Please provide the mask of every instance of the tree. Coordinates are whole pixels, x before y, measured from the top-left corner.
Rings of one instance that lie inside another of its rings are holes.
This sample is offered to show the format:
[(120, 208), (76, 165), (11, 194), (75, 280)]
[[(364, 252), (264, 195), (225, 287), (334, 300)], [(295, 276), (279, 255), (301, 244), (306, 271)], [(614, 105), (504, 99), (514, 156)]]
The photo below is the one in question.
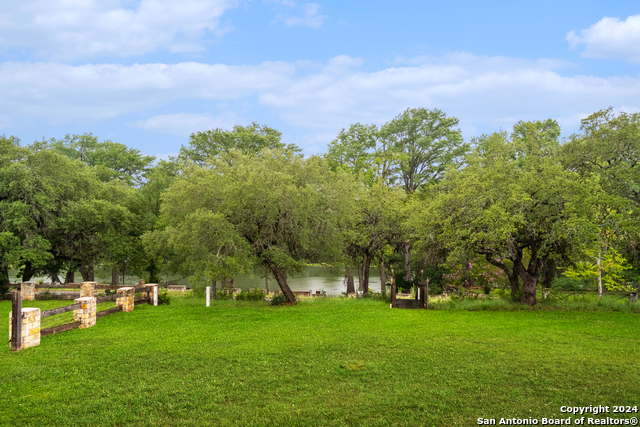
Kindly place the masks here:
[(631, 114), (623, 112), (616, 116), (611, 108), (597, 112), (582, 120), (580, 132), (572, 136), (562, 148), (563, 161), (566, 167), (584, 177), (597, 176), (605, 192), (597, 201), (597, 220), (600, 230), (599, 234), (591, 249), (597, 258), (602, 258), (612, 247), (620, 249), (623, 253), (637, 269), (640, 265), (640, 218), (638, 214), (640, 210), (640, 113)]
[(122, 144), (106, 140), (100, 143), (97, 138), (90, 133), (81, 135), (66, 135), (62, 140), (51, 139), (48, 144), (57, 152), (72, 159), (79, 160), (85, 164), (94, 168), (99, 179), (104, 182), (119, 178), (130, 185), (139, 185), (146, 170), (156, 157), (151, 156), (143, 156), (139, 150), (129, 148)]
[(281, 142), (281, 132), (267, 126), (253, 122), (247, 126), (235, 125), (232, 131), (227, 131), (219, 128), (190, 134), (189, 147), (182, 146), (177, 160), (184, 161), (191, 161), (200, 166), (204, 166), (209, 158), (228, 154), (234, 150), (239, 150), (242, 154), (256, 155), (265, 149), (277, 150), (284, 149), (296, 152), (302, 152), (299, 148), (292, 144), (286, 145)]
[(402, 206), (405, 196), (401, 189), (386, 187), (382, 182), (378, 181), (369, 188), (362, 188), (355, 202), (355, 209), (352, 213), (353, 217), (353, 224), (348, 228), (345, 251), (353, 261), (360, 261), (362, 272), (360, 276), (362, 281), (362, 289), (365, 294), (369, 291), (369, 272), (372, 261), (377, 259), (384, 264), (384, 249), (395, 244), (401, 239), (401, 229), (398, 225), (404, 220)]
[(423, 221), (431, 225), (454, 256), (462, 256), (475, 253), (484, 256), (487, 261), (505, 272), (511, 285), (512, 298), (520, 293), (519, 280), (523, 283), (521, 302), (532, 305), (536, 303), (536, 287), (545, 265), (549, 260), (574, 256), (593, 238), (597, 230), (593, 222), (595, 215), (593, 207), (601, 192), (596, 180), (581, 178), (577, 173), (565, 170), (557, 155), (557, 122), (518, 122), (510, 139), (504, 132), (480, 138), (473, 153), (466, 158), (467, 166), (461, 170), (450, 170), (438, 188), (437, 196), (426, 210)]
[[(353, 180), (344, 172), (332, 172), (325, 161), (317, 157), (304, 159), (290, 150), (266, 150), (256, 155), (242, 154), (238, 149), (209, 158), (203, 167), (189, 166), (167, 192), (161, 210), (160, 225), (166, 225), (165, 234), (172, 229), (188, 241), (197, 244), (198, 235), (210, 221), (221, 234), (213, 234), (202, 249), (176, 254), (185, 258), (180, 263), (200, 275), (214, 278), (218, 274), (231, 274), (233, 266), (243, 265), (245, 269), (250, 267), (249, 262), (261, 268), (269, 270), (290, 302), (296, 299), (287, 284), (287, 275), (302, 270), (305, 261), (328, 262), (337, 260), (342, 250), (345, 221), (353, 204)], [(145, 243), (170, 240), (157, 231), (145, 236)], [(216, 251), (222, 253), (223, 257), (204, 255)]]
[(469, 145), (463, 142), (461, 131), (456, 128), (459, 122), (457, 118), (447, 117), (445, 113), (437, 109), (430, 110), (423, 108), (413, 109), (409, 108), (382, 127), (381, 134), (393, 144), (396, 151), (399, 155), (399, 174), (405, 191), (410, 194), (425, 185), (436, 182), (441, 179), (448, 167), (460, 163), (462, 156), (469, 150)]
[[(459, 165), (463, 156), (469, 150), (469, 145), (463, 142), (461, 132), (457, 127), (459, 122), (457, 118), (447, 117), (445, 113), (437, 109), (430, 110), (423, 108), (413, 109), (409, 108), (382, 127), (381, 132), (381, 138), (392, 144), (399, 160), (397, 169), (404, 189), (408, 194), (412, 194), (427, 185), (437, 183), (442, 177), (447, 168)], [(402, 246), (405, 262), (405, 282), (411, 281), (411, 248), (410, 243), (407, 239)]]

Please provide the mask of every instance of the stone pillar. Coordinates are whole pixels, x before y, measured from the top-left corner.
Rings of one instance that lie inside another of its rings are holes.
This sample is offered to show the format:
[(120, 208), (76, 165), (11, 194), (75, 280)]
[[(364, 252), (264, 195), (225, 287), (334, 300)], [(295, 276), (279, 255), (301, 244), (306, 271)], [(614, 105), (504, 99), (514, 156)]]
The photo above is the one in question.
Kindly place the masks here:
[(85, 329), (96, 325), (96, 297), (82, 297), (74, 300), (74, 304), (82, 303), (82, 308), (80, 309), (74, 310), (74, 322), (81, 322), (80, 329)]
[(126, 312), (130, 312), (134, 310), (134, 303), (135, 293), (133, 287), (124, 287), (118, 289), (117, 292), (118, 293), (116, 301), (117, 305), (122, 306), (122, 311)]
[(95, 297), (97, 296), (97, 292), (95, 289), (97, 282), (83, 282), (81, 285), (80, 294), (80, 298), (91, 297)]
[[(21, 343), (20, 350), (40, 345), (40, 330), (41, 312), (40, 308), (22, 308), (21, 331)], [(9, 336), (11, 340), (12, 332), (12, 311), (9, 315), (10, 319)]]
[(22, 282), (21, 287), (21, 296), (23, 301), (28, 300), (35, 300), (36, 290), (36, 282)]

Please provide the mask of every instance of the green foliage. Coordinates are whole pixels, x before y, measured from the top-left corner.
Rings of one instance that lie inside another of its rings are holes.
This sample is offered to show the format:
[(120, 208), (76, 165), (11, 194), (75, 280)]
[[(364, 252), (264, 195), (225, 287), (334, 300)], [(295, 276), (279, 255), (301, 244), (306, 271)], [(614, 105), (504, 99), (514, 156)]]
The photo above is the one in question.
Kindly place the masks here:
[(151, 156), (142, 156), (139, 150), (129, 148), (122, 144), (106, 140), (99, 143), (98, 138), (89, 133), (81, 135), (66, 135), (64, 139), (60, 140), (51, 139), (48, 144), (57, 152), (72, 159), (77, 160), (93, 168), (101, 181), (106, 182), (116, 179), (120, 179), (131, 185), (140, 183), (144, 173), (155, 158)]
[(551, 287), (555, 289), (560, 289), (570, 291), (580, 291), (590, 289), (592, 289), (594, 285), (592, 281), (590, 285), (583, 279), (576, 276), (575, 277), (567, 276), (561, 276), (552, 281)]
[(306, 262), (329, 262), (339, 259), (344, 241), (343, 232), (348, 223), (345, 219), (353, 204), (354, 181), (344, 172), (333, 173), (324, 160), (314, 156), (306, 160), (290, 151), (264, 151), (258, 156), (245, 155), (234, 149), (228, 154), (210, 159), (207, 168), (193, 167), (187, 168), (165, 195), (159, 229), (142, 237), (150, 253), (163, 256), (173, 269), (203, 281), (220, 280), (223, 276), (231, 277), (256, 265), (280, 276), (301, 270)]
[(158, 305), (169, 305), (171, 302), (172, 297), (166, 289), (159, 291), (158, 298)]
[(259, 288), (255, 288), (245, 291), (241, 292), (235, 296), (235, 299), (241, 301), (262, 301), (265, 299), (266, 295), (264, 290)]
[(436, 109), (431, 110), (423, 108), (409, 108), (384, 126), (380, 131), (382, 137), (390, 142), (398, 156), (398, 169), (403, 187), (406, 192), (411, 193), (428, 184), (436, 182), (442, 178), (447, 168), (459, 164), (469, 147), (463, 140), (460, 129), (457, 128), (459, 121), (455, 118), (446, 116), (443, 111)]
[(178, 160), (185, 162), (191, 161), (202, 167), (209, 161), (216, 157), (223, 157), (236, 150), (246, 155), (254, 156), (266, 149), (271, 150), (285, 150), (298, 153), (302, 150), (293, 144), (286, 145), (281, 142), (281, 133), (273, 128), (253, 122), (248, 126), (235, 125), (232, 131), (227, 131), (219, 128), (190, 134), (189, 146), (181, 148)]
[(283, 293), (279, 293), (275, 295), (274, 295), (271, 300), (271, 305), (274, 306), (281, 305), (288, 302), (287, 298)]
[(234, 299), (233, 289), (226, 289), (222, 289), (217, 291), (216, 294), (216, 298), (214, 299), (221, 300), (230, 300)]

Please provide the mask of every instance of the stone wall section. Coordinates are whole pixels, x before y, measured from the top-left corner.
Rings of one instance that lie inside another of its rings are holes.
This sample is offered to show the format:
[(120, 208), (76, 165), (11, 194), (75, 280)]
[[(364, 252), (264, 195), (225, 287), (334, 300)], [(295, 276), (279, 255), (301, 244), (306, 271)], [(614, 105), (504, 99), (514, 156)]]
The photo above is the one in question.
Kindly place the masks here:
[[(41, 312), (40, 308), (22, 308), (21, 335), (21, 345), (20, 349), (24, 349), (37, 346), (40, 344), (40, 336), (41, 338), (40, 330)], [(11, 340), (12, 332), (12, 312), (10, 312), (9, 317), (10, 317), (9, 330), (9, 337)]]
[(28, 301), (35, 300), (36, 298), (36, 282), (22, 282), (21, 287), (21, 296), (23, 301)]
[(96, 298), (92, 297), (82, 297), (74, 300), (74, 304), (82, 303), (82, 308), (80, 309), (74, 310), (74, 322), (81, 322), (80, 329), (85, 329), (96, 325)]
[(134, 310), (134, 303), (135, 293), (133, 287), (124, 287), (118, 289), (117, 292), (116, 304), (122, 307), (122, 311), (126, 312), (130, 312)]

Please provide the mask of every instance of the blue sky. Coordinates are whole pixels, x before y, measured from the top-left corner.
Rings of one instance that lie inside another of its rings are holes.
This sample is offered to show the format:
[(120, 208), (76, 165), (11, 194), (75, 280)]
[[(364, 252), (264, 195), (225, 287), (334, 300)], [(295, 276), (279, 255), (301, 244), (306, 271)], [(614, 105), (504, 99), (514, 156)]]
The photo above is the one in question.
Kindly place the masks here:
[(558, 119), (566, 137), (578, 129), (581, 117), (610, 106), (619, 111), (640, 112), (640, 6), (637, 2), (595, 1), (480, 2), (474, 1), (423, 2), (411, 1), (381, 2), (369, 1), (227, 0), (28, 0), (0, 3), (0, 134), (15, 135), (27, 143), (40, 139), (89, 132), (161, 157), (178, 152), (192, 132), (256, 121), (281, 130), (285, 142), (299, 144), (307, 154), (322, 152), (340, 130), (356, 122), (382, 125), (409, 107), (439, 108), (458, 119), (465, 138), (502, 129), (509, 130), (516, 120)]

